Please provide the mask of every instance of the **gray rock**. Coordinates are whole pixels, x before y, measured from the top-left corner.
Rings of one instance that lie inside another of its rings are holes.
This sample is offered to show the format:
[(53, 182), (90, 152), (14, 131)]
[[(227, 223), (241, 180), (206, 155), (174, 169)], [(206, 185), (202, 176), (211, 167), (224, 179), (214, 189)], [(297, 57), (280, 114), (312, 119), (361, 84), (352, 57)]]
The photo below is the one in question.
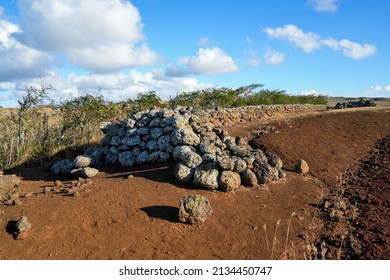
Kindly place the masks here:
[(2, 193), (6, 193), (12, 189), (20, 183), (20, 178), (14, 175), (1, 175), (0, 178), (0, 196)]
[(246, 163), (247, 164), (247, 168), (252, 169), (253, 167), (253, 163), (255, 160), (255, 158), (251, 156), (247, 157), (243, 157), (243, 159)]
[(125, 118), (121, 120), (119, 124), (124, 128), (128, 128), (126, 129), (133, 128), (135, 125), (136, 121), (132, 119), (126, 118)]
[(232, 154), (240, 157), (244, 157), (249, 156), (252, 150), (253, 150), (251, 146), (247, 145), (243, 146), (241, 146), (234, 144), (229, 144), (228, 147)]
[(121, 145), (117, 147), (117, 151), (120, 153), (126, 151), (130, 150), (129, 149), (129, 146), (125, 145)]
[(154, 127), (156, 128), (152, 128), (150, 132), (152, 138), (156, 140), (161, 136), (163, 135), (163, 129), (159, 127)]
[(17, 233), (25, 232), (31, 229), (31, 224), (26, 216), (23, 216), (16, 222), (15, 227)]
[(218, 156), (216, 163), (217, 161), (218, 166), (223, 170), (233, 170), (235, 166), (235, 160), (227, 156), (220, 156), (219, 158)]
[(94, 168), (88, 167), (84, 167), (82, 170), (82, 174), (84, 177), (91, 178), (95, 177), (99, 172), (99, 170)]
[(118, 160), (121, 166), (126, 167), (130, 167), (134, 166), (136, 158), (133, 152), (129, 151), (119, 153)]
[(117, 148), (118, 147), (112, 146), (111, 147), (109, 150), (109, 152), (113, 154), (118, 156), (120, 153)]
[(150, 155), (148, 151), (146, 150), (145, 150), (139, 154), (136, 159), (136, 162), (141, 165), (142, 164), (146, 163), (148, 160)]
[(253, 172), (255, 173), (259, 183), (262, 184), (269, 183), (270, 181), (279, 179), (278, 176), (278, 170), (274, 168), (270, 165), (267, 163), (256, 161), (254, 163)]
[(74, 164), (73, 161), (68, 160), (64, 159), (66, 160), (59, 161), (52, 165), (51, 170), (54, 174), (58, 175), (59, 174), (69, 175), (74, 168)]
[(262, 150), (258, 149), (255, 149), (251, 152), (250, 157), (257, 161), (267, 163), (268, 160), (266, 156)]
[(142, 140), (139, 144), (139, 147), (143, 150), (147, 149), (146, 143), (143, 141)]
[(121, 126), (118, 130), (118, 132), (117, 136), (121, 138), (124, 138), (122, 137), (126, 136), (127, 129), (122, 127)]
[(202, 163), (202, 157), (194, 151), (193, 151), (192, 147), (186, 146), (178, 146), (174, 148), (173, 153), (174, 158), (176, 161), (180, 161), (184, 163), (187, 167), (191, 168), (195, 168), (196, 167)]
[(278, 170), (278, 175), (279, 179), (286, 178), (287, 174), (286, 176), (286, 173), (281, 169)]
[(194, 170), (188, 167), (184, 164), (181, 162), (177, 162), (174, 167), (173, 169), (173, 173), (176, 178), (181, 181), (185, 182), (189, 182), (193, 179), (194, 171)]
[(176, 146), (181, 145), (187, 145), (194, 146), (199, 145), (200, 141), (199, 137), (195, 134), (191, 128), (187, 127), (183, 127), (176, 129), (171, 135), (171, 140), (172, 144)]
[(192, 224), (197, 223), (201, 223), (205, 222), (212, 212), (212, 209), (209, 201), (206, 197), (199, 195), (189, 195), (191, 196), (182, 197), (180, 200), (179, 216), (179, 220), (183, 222)]
[(305, 174), (309, 172), (309, 167), (306, 161), (302, 159), (298, 160), (296, 167), (295, 165), (295, 170), (296, 172), (301, 174)]
[(176, 129), (180, 128), (184, 128), (189, 127), (189, 116), (179, 115), (175, 115), (174, 119), (173, 120), (172, 124)]
[(109, 152), (110, 153), (107, 153), (104, 157), (104, 161), (106, 165), (115, 165), (118, 161), (118, 156), (113, 154)]
[(148, 127), (140, 127), (142, 128), (138, 128), (137, 133), (138, 135), (142, 136), (150, 134), (150, 128)]
[(202, 188), (210, 190), (214, 190), (218, 189), (218, 178), (219, 172), (215, 164), (202, 164), (196, 168), (194, 174), (194, 178), (193, 180), (194, 184)]
[(174, 115), (174, 111), (172, 110), (165, 109), (161, 111), (163, 112), (162, 113), (161, 117), (165, 118), (169, 118), (173, 116)]
[(114, 135), (111, 139), (111, 140), (110, 144), (114, 146), (120, 146), (122, 144), (122, 140), (117, 134), (115, 137)]
[(149, 151), (149, 152), (153, 152), (158, 151), (158, 148), (159, 150), (158, 144), (156, 140), (150, 140), (150, 141), (146, 143), (146, 146)]
[(148, 126), (151, 120), (152, 119), (147, 116), (145, 116), (143, 117), (136, 122), (136, 126), (139, 127), (144, 127)]
[(171, 155), (165, 152), (159, 151), (155, 151), (157, 152), (154, 152), (149, 155), (148, 162), (152, 163), (159, 162), (165, 162), (169, 160)]
[(152, 117), (152, 119), (157, 117), (160, 113), (160, 110), (158, 109), (152, 109), (150, 110), (149, 111), (149, 115), (151, 119)]
[(138, 157), (141, 153), (143, 150), (139, 147), (141, 146), (134, 146), (131, 151), (133, 152), (134, 156)]
[(102, 146), (105, 146), (110, 144), (111, 138), (109, 135), (105, 135), (105, 137), (102, 137), (104, 138), (100, 141), (100, 145)]
[(126, 135), (124, 136), (128, 137), (131, 137), (137, 135), (137, 128), (131, 128), (126, 130)]
[(228, 192), (236, 190), (241, 184), (241, 178), (239, 174), (235, 172), (231, 171), (222, 171), (220, 174), (219, 182), (220, 186), (224, 191)]
[(247, 170), (247, 165), (245, 161), (245, 160), (241, 159), (243, 158), (237, 157), (233, 157), (234, 163), (234, 167), (233, 171), (238, 172), (236, 173), (240, 173), (243, 172), (246, 168)]
[(127, 137), (123, 138), (122, 143), (131, 147), (131, 146), (135, 146), (140, 144), (141, 140), (140, 136), (138, 135), (131, 137)]
[(104, 149), (100, 147), (92, 147), (95, 149), (91, 149), (89, 153), (84, 156), (86, 156), (91, 158), (91, 162), (90, 165), (95, 165), (99, 163), (103, 155)]
[(166, 118), (162, 119), (161, 124), (160, 124), (162, 128), (164, 128), (168, 126), (171, 126), (173, 122), (173, 118), (171, 117)]
[(149, 123), (149, 127), (151, 128), (160, 127), (162, 120), (162, 119), (158, 117), (156, 118), (155, 118)]
[(216, 153), (216, 146), (211, 143), (210, 138), (204, 137), (202, 137), (199, 146), (200, 152), (204, 154), (209, 153)]
[(118, 134), (118, 130), (120, 127), (121, 126), (117, 123), (112, 123), (106, 126), (105, 127), (106, 134), (111, 137), (114, 136), (116, 136)]
[(253, 171), (248, 168), (246, 170), (241, 173), (241, 178), (242, 184), (246, 187), (253, 187), (258, 185), (258, 181), (256, 175)]
[(163, 128), (163, 133), (167, 135), (171, 135), (176, 129), (174, 126), (170, 125)]
[(268, 160), (268, 163), (273, 167), (279, 170), (282, 168), (283, 164), (282, 159), (281, 161), (280, 157), (273, 153), (268, 152), (268, 153), (265, 154)]
[(152, 140), (152, 136), (149, 134), (144, 135), (142, 137), (142, 141), (146, 142), (150, 142), (148, 141)]
[(215, 163), (217, 159), (215, 154), (211, 154), (207, 153), (203, 155), (202, 158), (202, 162), (205, 163)]
[(158, 147), (160, 151), (165, 151), (169, 153), (172, 153), (173, 149), (173, 146), (170, 141), (170, 136), (168, 135), (164, 135), (160, 137), (159, 137), (157, 141)]
[(176, 161), (180, 161), (181, 154), (185, 153), (196, 152), (196, 150), (195, 148), (190, 146), (182, 145), (183, 146), (178, 146), (174, 148), (173, 153), (173, 157)]

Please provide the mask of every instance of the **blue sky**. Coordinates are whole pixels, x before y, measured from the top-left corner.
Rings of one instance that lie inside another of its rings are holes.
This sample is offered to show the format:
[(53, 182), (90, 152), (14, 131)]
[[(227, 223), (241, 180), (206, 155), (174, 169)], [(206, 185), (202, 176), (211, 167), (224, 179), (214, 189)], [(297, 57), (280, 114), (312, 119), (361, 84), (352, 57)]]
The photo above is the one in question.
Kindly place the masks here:
[(116, 101), (134, 98), (138, 92), (154, 90), (164, 99), (177, 93), (215, 86), (237, 87), (255, 83), (264, 84), (266, 88), (286, 90), (290, 94), (318, 93), (333, 96), (367, 96), (371, 97), (390, 96), (390, 73), (388, 65), (390, 58), (390, 39), (387, 34), (390, 29), (390, 1), (382, 0), (272, 0), (253, 1), (247, 0), (185, 0), (84, 0), (2, 0), (0, 4), (0, 106), (6, 107), (15, 105), (27, 86), (53, 85), (54, 89), (49, 96), (57, 102), (88, 93), (95, 94), (100, 89), (107, 100)]

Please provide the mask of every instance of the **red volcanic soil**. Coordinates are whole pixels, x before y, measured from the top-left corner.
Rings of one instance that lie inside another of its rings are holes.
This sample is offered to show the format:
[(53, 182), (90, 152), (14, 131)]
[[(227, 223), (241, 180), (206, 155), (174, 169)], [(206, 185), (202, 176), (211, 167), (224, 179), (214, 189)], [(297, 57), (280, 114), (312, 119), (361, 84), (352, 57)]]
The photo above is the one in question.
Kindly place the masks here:
[[(66, 195), (54, 186), (54, 181), (60, 179), (66, 188), (77, 185), (77, 178), (56, 177), (40, 168), (23, 169), (18, 171), (22, 179), (17, 190), (20, 195), (32, 192), (32, 196), (21, 198), (21, 205), (0, 207), (0, 259), (207, 259), (300, 259), (317, 257), (309, 247), (325, 240), (329, 258), (389, 259), (389, 163), (388, 159), (389, 139), (377, 142), (390, 134), (390, 109), (377, 107), (281, 116), (238, 125), (228, 130), (234, 135), (250, 136), (250, 131), (266, 126), (274, 126), (274, 130), (251, 141), (252, 145), (274, 152), (282, 158), (287, 177), (276, 182), (250, 189), (242, 188), (233, 193), (212, 192), (195, 188), (192, 184), (179, 183), (171, 173), (173, 163), (144, 166), (128, 169), (113, 167), (102, 168), (100, 173), (88, 183), (79, 183), (79, 196)], [(345, 225), (345, 220), (336, 221), (329, 218), (330, 208), (324, 207), (324, 201), (339, 188), (338, 176), (346, 171), (350, 173), (348, 181), (344, 186), (344, 195), (347, 202), (357, 206), (358, 217), (350, 224), (349, 233), (354, 235), (355, 239), (340, 236), (340, 240), (325, 239), (331, 228), (340, 224)], [(208, 197), (213, 211), (205, 223), (195, 225), (181, 223), (178, 218), (179, 198), (191, 194), (200, 194)], [(15, 240), (10, 227), (23, 215), (27, 216), (32, 226), (24, 240)], [(310, 168), (309, 174), (304, 176), (294, 173), (293, 169), (299, 159), (306, 160)], [(45, 187), (50, 187), (50, 191), (44, 192)], [(351, 246), (357, 250), (351, 252)]]

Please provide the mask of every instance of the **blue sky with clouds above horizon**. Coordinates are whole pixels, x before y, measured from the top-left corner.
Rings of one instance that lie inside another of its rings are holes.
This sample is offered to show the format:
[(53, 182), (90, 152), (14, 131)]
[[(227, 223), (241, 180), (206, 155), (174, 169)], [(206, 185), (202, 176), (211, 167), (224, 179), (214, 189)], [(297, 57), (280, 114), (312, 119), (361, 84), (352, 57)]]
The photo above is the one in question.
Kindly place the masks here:
[(26, 86), (39, 86), (41, 82), (55, 86), (49, 97), (57, 101), (65, 100), (87, 93), (94, 94), (100, 89), (107, 100), (116, 101), (134, 98), (138, 92), (154, 90), (164, 99), (181, 92), (216, 86), (237, 87), (259, 82), (269, 89), (282, 89), (291, 94), (319, 93), (334, 96), (390, 96), (390, 73), (388, 65), (390, 58), (390, 38), (386, 35), (390, 29), (390, 2), (385, 0), (293, 0), (254, 1), (244, 0), (215, 1), (205, 0), (130, 0), (84, 0), (2, 0), (0, 4), (0, 107), (14, 106), (23, 93)]

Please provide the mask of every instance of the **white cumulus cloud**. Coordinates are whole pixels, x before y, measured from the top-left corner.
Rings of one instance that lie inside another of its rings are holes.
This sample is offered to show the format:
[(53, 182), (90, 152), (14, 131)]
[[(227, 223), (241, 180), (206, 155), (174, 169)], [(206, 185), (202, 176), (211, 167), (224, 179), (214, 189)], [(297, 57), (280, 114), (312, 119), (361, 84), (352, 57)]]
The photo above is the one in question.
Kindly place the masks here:
[(294, 25), (289, 24), (282, 27), (278, 27), (274, 29), (268, 27), (264, 29), (265, 33), (271, 38), (280, 39), (284, 39), (298, 46), (305, 52), (309, 53), (321, 47), (320, 36), (314, 33), (310, 32), (306, 33)]
[(374, 85), (376, 86), (371, 86), (367, 92), (369, 94), (384, 94), (382, 93), (389, 94), (390, 92), (390, 85), (385, 86), (379, 85)]
[(224, 51), (217, 47), (212, 48), (199, 48), (197, 56), (184, 57), (179, 60), (179, 65), (169, 65), (166, 71), (166, 76), (182, 76), (190, 74), (209, 75), (213, 75), (239, 71), (238, 70), (238, 67), (232, 58)]
[(372, 56), (376, 54), (376, 46), (367, 43), (363, 44), (351, 41), (347, 39), (338, 40), (331, 38), (326, 39), (322, 39), (318, 34), (311, 32), (305, 32), (301, 29), (294, 25), (289, 24), (282, 27), (278, 27), (274, 29), (268, 27), (263, 30), (270, 38), (286, 40), (296, 45), (301, 48), (304, 52), (309, 53), (323, 46), (329, 47), (333, 50), (338, 51), (342, 51), (343, 55), (350, 58), (355, 59), (363, 59)]
[(104, 74), (79, 75), (72, 73), (65, 76), (55, 72), (51, 72), (47, 75), (42, 77), (42, 80), (36, 78), (14, 83), (0, 83), (0, 91), (6, 92), (12, 89), (15, 95), (15, 100), (19, 99), (24, 95), (26, 86), (31, 86), (36, 88), (40, 88), (42, 82), (46, 85), (53, 85), (54, 89), (49, 92), (49, 98), (57, 102), (66, 101), (84, 94), (103, 94), (105, 100), (116, 102), (122, 101), (136, 97), (139, 92), (154, 91), (163, 99), (167, 100), (179, 93), (186, 91), (192, 91), (212, 87), (213, 85), (199, 82), (196, 78), (190, 77), (166, 77), (162, 69), (154, 69), (149, 72), (143, 72), (135, 70), (130, 70), (129, 73)]
[(22, 44), (13, 38), (14, 35), (21, 32), (18, 26), (5, 20), (0, 20), (0, 82), (5, 82), (25, 78), (36, 77), (44, 73), (51, 62), (52, 61), (51, 56), (43, 52)]
[(275, 65), (280, 64), (284, 62), (285, 54), (280, 52), (275, 51), (269, 48), (268, 47), (264, 56), (266, 63)]
[(374, 55), (376, 52), (376, 48), (374, 45), (366, 44), (361, 44), (345, 39), (338, 41), (337, 41), (333, 39), (327, 39), (322, 41), (324, 46), (325, 45), (335, 50), (341, 50), (346, 57), (349, 57), (355, 59), (361, 59)]
[(309, 5), (313, 7), (314, 11), (319, 12), (324, 12), (333, 13), (337, 12), (340, 5), (339, 2), (339, 0), (308, 0), (307, 3)]
[(65, 55), (69, 62), (76, 66), (88, 69), (94, 72), (119, 70), (126, 67), (150, 65), (157, 62), (159, 58), (156, 53), (151, 50), (145, 42), (146, 38), (142, 31), (143, 26), (139, 12), (130, 2), (119, 0), (107, 0), (103, 1), (97, 0), (80, 1), (76, 0), (37, 0), (33, 1), (27, 0), (20, 0), (19, 5), (21, 16), (21, 28), (23, 32), (16, 38), (23, 43), (33, 48), (50, 52), (58, 52)]

